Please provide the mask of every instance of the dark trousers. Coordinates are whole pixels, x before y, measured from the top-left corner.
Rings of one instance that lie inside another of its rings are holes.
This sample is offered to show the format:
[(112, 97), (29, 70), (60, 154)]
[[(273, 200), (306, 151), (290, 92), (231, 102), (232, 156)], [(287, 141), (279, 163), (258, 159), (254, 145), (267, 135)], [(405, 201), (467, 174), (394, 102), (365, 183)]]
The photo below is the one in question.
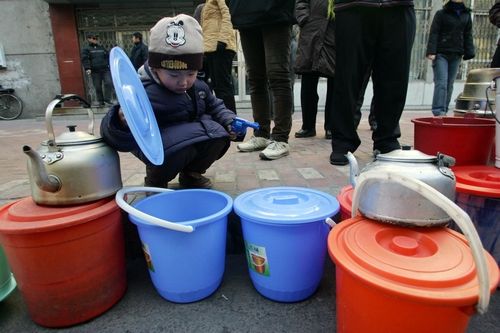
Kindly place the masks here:
[(492, 68), (500, 68), (500, 44), (498, 44), (496, 49), (490, 66)]
[[(202, 174), (217, 160), (225, 154), (229, 147), (230, 143), (229, 138), (218, 138), (200, 142), (186, 147), (172, 154), (165, 157), (165, 163), (161, 166), (156, 166), (146, 162), (146, 175), (145, 182), (146, 186), (165, 187), (167, 183), (176, 177), (178, 173), (182, 171), (189, 172), (196, 172)], [(146, 161), (143, 157), (141, 161)]]
[(225, 49), (227, 50), (205, 53), (208, 70), (208, 74), (211, 80), (211, 85), (215, 93), (216, 97), (223, 100), (226, 107), (236, 113), (236, 107), (234, 95), (234, 88), (232, 76), (232, 63), (235, 53), (234, 51)]
[(95, 88), (97, 103), (102, 104), (105, 102), (111, 102), (112, 88), (112, 81), (110, 71), (98, 72), (100, 71), (92, 71), (91, 74), (94, 90)]
[[(315, 130), (316, 119), (318, 110), (318, 106), (319, 96), (317, 92), (317, 89), (320, 76), (317, 74), (309, 74), (302, 74), (301, 81), (301, 98), (302, 120), (302, 129), (307, 130)], [(325, 118), (324, 127), (325, 131), (331, 129), (331, 119), (332, 105), (331, 107), (334, 78), (328, 78), (327, 83), (327, 87), (326, 100), (324, 114)]]
[(399, 120), (405, 104), (408, 82), (411, 53), (416, 28), (414, 8), (409, 6), (399, 6), (386, 8), (363, 8), (359, 7), (343, 10), (336, 13), (336, 69), (333, 99), (332, 150), (338, 153), (354, 152), (361, 142), (356, 130), (356, 123), (354, 117), (356, 105), (368, 70), (371, 65), (374, 94), (374, 114), (378, 127), (372, 134), (373, 148), (385, 152), (399, 148), (398, 138), (400, 137)]
[[(287, 143), (292, 124), (292, 112), (293, 104), (292, 87), (290, 75), (290, 56), (291, 26), (287, 24), (280, 25), (267, 25), (261, 28), (240, 30), (240, 35), (248, 76), (249, 90), (251, 99), (254, 121), (258, 122), (260, 126), (259, 130), (254, 131), (255, 136), (268, 138)], [(271, 111), (268, 87), (272, 92), (272, 98), (274, 117), (274, 127), (271, 134)]]

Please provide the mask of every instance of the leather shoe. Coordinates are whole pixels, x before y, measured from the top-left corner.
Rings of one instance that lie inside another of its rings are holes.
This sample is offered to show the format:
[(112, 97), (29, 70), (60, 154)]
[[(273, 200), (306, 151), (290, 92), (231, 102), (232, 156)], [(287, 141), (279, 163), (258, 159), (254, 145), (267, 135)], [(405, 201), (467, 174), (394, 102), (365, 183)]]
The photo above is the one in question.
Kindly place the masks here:
[(332, 139), (332, 132), (330, 130), (326, 130), (325, 133), (325, 139), (330, 140)]
[(342, 153), (332, 152), (330, 156), (330, 164), (335, 165), (339, 165), (341, 166), (349, 164), (349, 162), (346, 156)]
[(310, 130), (300, 129), (299, 131), (295, 133), (295, 137), (297, 138), (301, 138), (312, 137), (316, 136), (316, 131), (314, 130)]

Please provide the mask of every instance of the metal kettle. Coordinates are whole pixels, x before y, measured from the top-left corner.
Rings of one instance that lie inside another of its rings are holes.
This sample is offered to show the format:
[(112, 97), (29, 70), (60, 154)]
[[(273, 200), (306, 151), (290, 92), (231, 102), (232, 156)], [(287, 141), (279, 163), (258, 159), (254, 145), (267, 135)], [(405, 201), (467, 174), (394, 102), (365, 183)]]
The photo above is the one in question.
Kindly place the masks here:
[[(396, 182), (384, 181), (377, 179), (365, 184), (361, 192), (359, 208), (360, 212), (367, 217), (377, 220), (404, 225), (430, 226), (445, 225), (450, 221), (449, 216), (439, 207), (419, 194), (407, 188)], [(356, 192), (357, 182), (357, 176), (364, 173), (377, 174), (395, 173), (419, 180), (431, 186), (451, 200), (455, 198), (455, 177), (449, 166), (454, 165), (454, 158), (441, 154), (434, 156), (425, 154), (408, 146), (384, 154), (378, 154), (373, 162), (369, 163), (360, 172), (357, 161), (352, 153), (348, 153), (347, 157), (350, 164), (350, 180)]]
[[(30, 180), (32, 197), (37, 204), (52, 205), (68, 205), (84, 203), (104, 198), (115, 194), (122, 186), (119, 157), (117, 152), (107, 145), (101, 138), (94, 135), (94, 116), (89, 103), (77, 95), (70, 94), (57, 96), (54, 100), (50, 102), (46, 110), (45, 119), (48, 136), (48, 140), (42, 142), (37, 151), (26, 145), (23, 147), (23, 151), (28, 157), (28, 171)], [(75, 125), (66, 126), (70, 130), (55, 138), (52, 120), (52, 116), (56, 106), (61, 103), (70, 100), (75, 100), (81, 103), (87, 109), (90, 120), (87, 132), (77, 131)]]

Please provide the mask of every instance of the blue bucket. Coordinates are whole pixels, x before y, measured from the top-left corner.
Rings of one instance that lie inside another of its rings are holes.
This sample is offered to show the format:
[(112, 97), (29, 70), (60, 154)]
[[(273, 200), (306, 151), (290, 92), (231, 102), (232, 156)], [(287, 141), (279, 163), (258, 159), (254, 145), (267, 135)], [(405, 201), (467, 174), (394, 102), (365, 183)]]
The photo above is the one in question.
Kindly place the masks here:
[(234, 211), (240, 216), (245, 244), (249, 273), (254, 286), (258, 292), (269, 299), (281, 302), (295, 302), (303, 300), (311, 296), (317, 289), (322, 278), (327, 247), (327, 238), (330, 228), (329, 223), (334, 222), (328, 219), (339, 212), (339, 204), (336, 198), (326, 193), (306, 188), (294, 187), (274, 187), (255, 190), (243, 193), (234, 200)]
[[(225, 255), (227, 216), (232, 208), (232, 199), (227, 195), (218, 191), (199, 189), (172, 191), (155, 188), (140, 187), (136, 188), (125, 188), (119, 191), (116, 196), (118, 205), (129, 213), (130, 220), (137, 226), (152, 281), (156, 289), (161, 296), (170, 301), (180, 303), (187, 303), (197, 301), (210, 296), (219, 286), (222, 280), (225, 266)], [(123, 200), (124, 194), (137, 191), (146, 192), (166, 191), (145, 198), (137, 203), (132, 207)]]

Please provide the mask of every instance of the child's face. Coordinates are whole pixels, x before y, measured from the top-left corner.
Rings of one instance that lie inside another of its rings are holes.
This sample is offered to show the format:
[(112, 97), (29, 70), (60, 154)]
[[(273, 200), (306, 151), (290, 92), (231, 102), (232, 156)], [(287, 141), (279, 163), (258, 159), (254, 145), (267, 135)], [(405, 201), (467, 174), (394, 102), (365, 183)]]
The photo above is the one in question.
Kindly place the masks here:
[(197, 77), (197, 70), (174, 70), (160, 69), (156, 69), (156, 73), (162, 84), (168, 89), (173, 92), (178, 94), (182, 94), (186, 92), (194, 83)]

